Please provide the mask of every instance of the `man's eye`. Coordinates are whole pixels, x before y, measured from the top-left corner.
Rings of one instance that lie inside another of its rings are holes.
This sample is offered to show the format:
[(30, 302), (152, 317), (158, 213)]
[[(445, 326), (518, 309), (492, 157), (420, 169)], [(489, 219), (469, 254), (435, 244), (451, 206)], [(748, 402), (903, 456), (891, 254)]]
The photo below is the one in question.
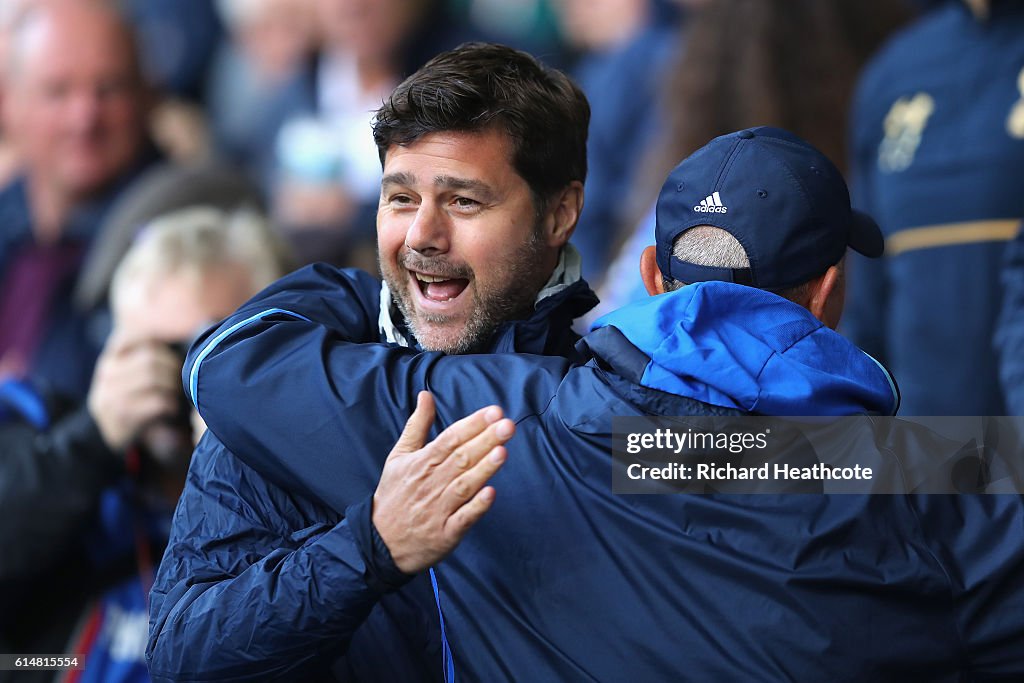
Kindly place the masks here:
[(461, 209), (470, 209), (475, 208), (480, 205), (478, 201), (465, 197), (457, 197), (453, 200), (456, 206)]
[(124, 95), (130, 91), (129, 83), (123, 79), (112, 79), (99, 83), (96, 88), (96, 92), (99, 98), (104, 99), (108, 99)]
[(67, 98), (71, 90), (70, 85), (64, 82), (47, 83), (42, 89), (43, 96), (50, 101), (59, 101)]
[(402, 206), (406, 206), (412, 204), (412, 198), (407, 195), (394, 195), (388, 200), (393, 204)]

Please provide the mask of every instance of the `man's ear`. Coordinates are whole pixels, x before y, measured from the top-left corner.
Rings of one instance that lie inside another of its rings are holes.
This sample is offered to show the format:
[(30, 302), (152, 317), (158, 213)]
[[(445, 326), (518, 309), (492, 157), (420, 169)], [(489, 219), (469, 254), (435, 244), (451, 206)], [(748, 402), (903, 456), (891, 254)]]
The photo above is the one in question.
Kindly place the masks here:
[(641, 278), (649, 295), (654, 296), (665, 292), (664, 281), (663, 276), (657, 263), (656, 252), (656, 246), (652, 245), (645, 248), (641, 255), (640, 264), (640, 272)]
[(574, 180), (562, 190), (556, 197), (552, 199), (545, 217), (545, 238), (548, 246), (557, 248), (562, 246), (568, 241), (575, 229), (583, 207), (584, 195), (583, 183)]
[(808, 310), (825, 325), (833, 329), (837, 328), (842, 312), (842, 300), (845, 294), (841, 281), (842, 275), (839, 266), (830, 266), (826, 272), (812, 281), (807, 306)]

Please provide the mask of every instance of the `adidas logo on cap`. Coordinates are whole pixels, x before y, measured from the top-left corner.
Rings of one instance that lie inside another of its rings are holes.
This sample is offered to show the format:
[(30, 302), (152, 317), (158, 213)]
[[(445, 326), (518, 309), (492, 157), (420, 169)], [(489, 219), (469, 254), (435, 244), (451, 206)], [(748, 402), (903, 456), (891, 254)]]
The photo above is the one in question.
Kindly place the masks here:
[(718, 190), (701, 201), (699, 205), (695, 205), (692, 209), (696, 212), (707, 213), (727, 213), (728, 209), (722, 202)]

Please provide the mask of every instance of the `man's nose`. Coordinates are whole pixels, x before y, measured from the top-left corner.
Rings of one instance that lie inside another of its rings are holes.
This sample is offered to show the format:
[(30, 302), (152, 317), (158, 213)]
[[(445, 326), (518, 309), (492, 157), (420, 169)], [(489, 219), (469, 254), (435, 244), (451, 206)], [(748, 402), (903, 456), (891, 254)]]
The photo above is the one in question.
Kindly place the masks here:
[(99, 119), (101, 108), (100, 98), (94, 93), (86, 91), (81, 91), (75, 93), (70, 99), (67, 110), (70, 123), (77, 133), (91, 133), (96, 126)]
[(442, 211), (430, 203), (425, 203), (420, 206), (414, 219), (407, 232), (405, 243), (408, 248), (418, 253), (429, 256), (448, 252), (450, 245), (450, 231), (448, 223)]

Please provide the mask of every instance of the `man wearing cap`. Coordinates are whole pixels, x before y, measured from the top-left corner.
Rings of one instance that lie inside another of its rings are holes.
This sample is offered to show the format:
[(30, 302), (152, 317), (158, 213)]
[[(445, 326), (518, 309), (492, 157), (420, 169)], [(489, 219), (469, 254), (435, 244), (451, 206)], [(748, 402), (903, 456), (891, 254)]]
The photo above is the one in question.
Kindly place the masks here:
[[(211, 429), (254, 467), (243, 483), (225, 481), (218, 460), (194, 466), (181, 508), (201, 509), (229, 538), (246, 532), (234, 510), (253, 508), (269, 528), (315, 528), (316, 519), (280, 520), (280, 490), (258, 474), (269, 467), (287, 469), (299, 484), (286, 494), (311, 495), (340, 511), (373, 493), (351, 485), (353, 460), (382, 458), (400, 434), (384, 426), (411, 411), (420, 390), (435, 392), (443, 426), (489, 402), (499, 403), (516, 425), (492, 509), (433, 573), (445, 638), (444, 676), (447, 681), (674, 680), (956, 680), (957, 671), (1020, 672), (1024, 628), (1007, 618), (978, 633), (961, 629), (964, 585), (951, 586), (943, 561), (921, 532), (909, 499), (899, 496), (623, 496), (610, 493), (612, 416), (893, 414), (899, 403), (892, 380), (879, 364), (833, 331), (842, 309), (845, 246), (878, 256), (879, 231), (868, 218), (851, 212), (845, 184), (831, 162), (805, 142), (778, 129), (759, 128), (715, 139), (671, 172), (658, 201), (657, 247), (646, 251), (640, 271), (653, 297), (607, 315), (581, 343), (586, 363), (517, 354), (460, 357), (348, 342), (342, 315), (313, 321), (284, 279), (223, 324), (216, 350), (192, 352), (185, 374), (197, 363), (201, 411)], [(311, 641), (342, 630), (313, 613), (304, 621), (231, 634), (217, 631), (222, 614), (281, 597), (252, 591), (243, 576), (222, 576), (188, 611), (154, 629), (179, 627), (222, 648), (284, 648), (295, 630)], [(362, 549), (369, 565), (396, 587), (417, 567), (400, 561), (403, 521), (372, 508), (372, 528), (380, 541)], [(158, 577), (157, 592), (212, 576), (207, 557), (227, 552), (224, 542), (210, 548), (179, 533), (171, 544), (180, 574)], [(332, 569), (304, 561), (304, 548), (253, 564), (262, 572), (296, 571), (310, 594), (359, 599), (331, 583)], [(282, 373), (289, 373), (322, 399), (313, 420), (320, 428), (300, 446), (288, 443), (296, 397), (280, 393)], [(1021, 583), (1019, 553), (988, 566), (988, 579)], [(355, 416), (350, 401), (373, 396), (380, 421)], [(275, 548), (271, 537), (264, 548), (237, 548), (237, 561)], [(261, 410), (259, 422), (235, 420), (238, 410)], [(240, 383), (256, 389), (242, 396), (231, 390)], [(1020, 516), (997, 523), (1021, 525)]]

